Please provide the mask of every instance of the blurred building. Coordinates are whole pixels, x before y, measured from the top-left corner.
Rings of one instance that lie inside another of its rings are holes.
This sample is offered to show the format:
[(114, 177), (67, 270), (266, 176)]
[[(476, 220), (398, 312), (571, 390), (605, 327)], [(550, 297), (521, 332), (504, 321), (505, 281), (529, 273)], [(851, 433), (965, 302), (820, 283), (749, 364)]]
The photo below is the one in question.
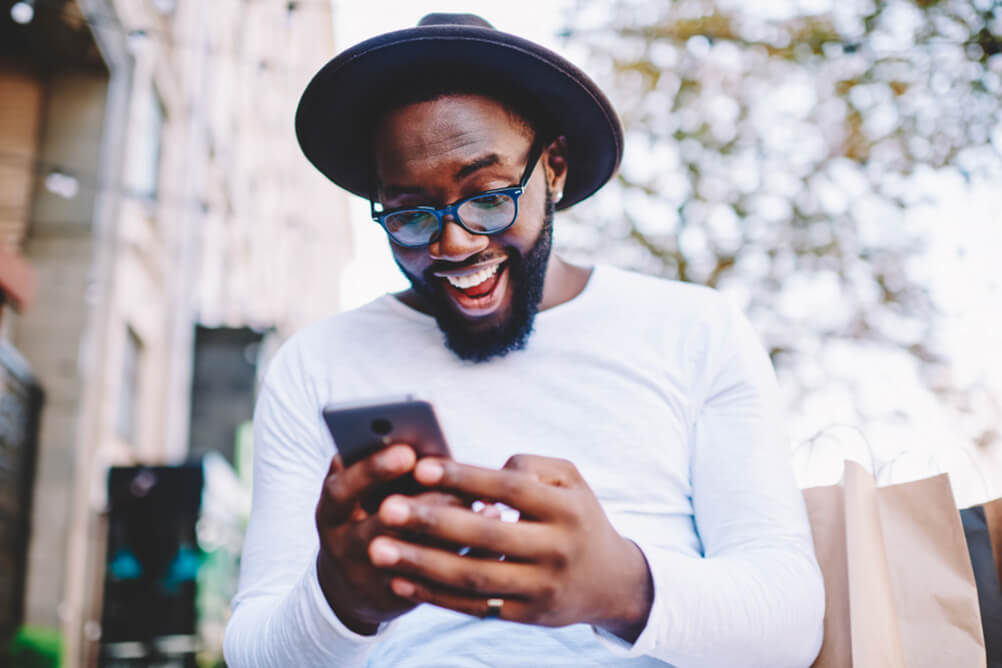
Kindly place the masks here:
[[(345, 197), (311, 168), (299, 152), (293, 133), (294, 104), (310, 76), (334, 51), (332, 10), (325, 0), (36, 0), (32, 2), (1, 0), (0, 5), (0, 290), (8, 302), (0, 320), (0, 340), (17, 353), (46, 398), (39, 426), (33, 493), (26, 504), (30, 524), (23, 597), (23, 621), (62, 631), (68, 666), (87, 665), (96, 655), (105, 562), (107, 472), (110, 467), (182, 463), (191, 453), (218, 451), (232, 459), (236, 424), (247, 417), (260, 351), (307, 323), (337, 310), (340, 272), (352, 248)], [(199, 373), (195, 359), (222, 364), (222, 373)], [(0, 598), (19, 598), (0, 584)], [(218, 362), (242, 356), (243, 366)], [(232, 401), (218, 400), (228, 386)]]

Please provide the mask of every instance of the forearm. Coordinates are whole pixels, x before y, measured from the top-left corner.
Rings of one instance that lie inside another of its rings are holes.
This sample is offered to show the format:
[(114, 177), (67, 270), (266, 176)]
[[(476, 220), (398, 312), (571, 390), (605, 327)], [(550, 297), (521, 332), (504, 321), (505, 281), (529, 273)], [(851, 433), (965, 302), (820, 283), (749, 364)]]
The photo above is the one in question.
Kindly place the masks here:
[(676, 665), (691, 667), (735, 665), (801, 668), (810, 665), (820, 647), (824, 606), (823, 582), (812, 555), (797, 546), (766, 545), (759, 547), (749, 546), (739, 552), (707, 559), (653, 548), (644, 550), (652, 567), (654, 600), (647, 626), (631, 649), (631, 653), (649, 655)]
[(378, 636), (361, 636), (346, 628), (333, 613), (321, 592), (314, 565), (311, 561), (311, 567), (285, 596), (250, 595), (238, 600), (225, 634), (224, 649), (227, 665), (237, 668), (286, 668), (290, 666), (363, 666)]

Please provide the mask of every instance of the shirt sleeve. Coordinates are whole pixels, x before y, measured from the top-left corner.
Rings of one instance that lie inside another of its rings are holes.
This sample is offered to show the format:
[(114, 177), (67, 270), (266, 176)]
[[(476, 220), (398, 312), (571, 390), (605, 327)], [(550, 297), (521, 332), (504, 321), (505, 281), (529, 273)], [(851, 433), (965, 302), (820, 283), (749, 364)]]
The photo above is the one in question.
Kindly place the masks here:
[(656, 547), (634, 537), (648, 561), (654, 585), (654, 599), (647, 625), (632, 646), (604, 632), (598, 635), (619, 654), (652, 656), (680, 667), (726, 666), (809, 667), (821, 647), (825, 595), (802, 496), (794, 481), (789, 445), (781, 421), (777, 386), (772, 366), (749, 322), (735, 309), (728, 307), (717, 343), (706, 352), (703, 390), (697, 390), (697, 410), (690, 431), (692, 503), (695, 525), (702, 544), (702, 556)]
[(272, 361), (254, 413), (254, 476), (252, 510), (242, 554), (240, 583), (224, 638), (224, 653), (227, 665), (237, 668), (308, 666), (362, 666), (384, 630), (374, 636), (361, 636), (346, 628), (331, 610), (320, 588), (315, 565), (320, 544), (314, 522), (315, 508), (334, 449), (322, 429), (318, 403), (310, 396), (308, 381), (294, 355), (284, 348)]

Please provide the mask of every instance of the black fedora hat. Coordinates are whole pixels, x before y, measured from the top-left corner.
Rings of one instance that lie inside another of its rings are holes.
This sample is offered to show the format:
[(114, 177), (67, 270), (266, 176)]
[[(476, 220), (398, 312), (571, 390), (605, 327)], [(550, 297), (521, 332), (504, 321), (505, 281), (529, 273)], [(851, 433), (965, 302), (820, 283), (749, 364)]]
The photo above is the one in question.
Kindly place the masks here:
[(525, 104), (538, 106), (540, 112), (552, 121), (556, 134), (566, 136), (569, 167), (564, 193), (556, 208), (566, 208), (594, 193), (613, 176), (621, 160), (623, 144), (622, 126), (609, 100), (588, 76), (561, 56), (531, 41), (494, 29), (489, 23), (472, 14), (429, 14), (416, 27), (379, 35), (339, 53), (314, 76), (300, 99), (295, 122), (298, 141), (308, 160), (334, 183), (364, 198), (370, 195), (371, 143), (366, 130), (378, 111), (378, 102), (387, 92), (418, 71), (447, 71), (458, 63), (477, 72), (479, 79), (517, 92)]

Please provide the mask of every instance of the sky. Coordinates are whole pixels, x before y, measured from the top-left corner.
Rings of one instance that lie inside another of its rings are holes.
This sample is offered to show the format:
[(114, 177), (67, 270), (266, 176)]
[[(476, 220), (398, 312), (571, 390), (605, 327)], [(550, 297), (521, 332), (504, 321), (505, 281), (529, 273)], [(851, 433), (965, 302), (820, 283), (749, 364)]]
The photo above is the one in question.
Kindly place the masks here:
[[(945, 329), (946, 343), (954, 356), (954, 372), (960, 380), (983, 374), (997, 401), (1002, 401), (1002, 347), (996, 342), (1002, 327), (1002, 281), (994, 278), (1002, 243), (1002, 193), (987, 187), (971, 189), (959, 179), (944, 179), (938, 174), (930, 174), (927, 188), (940, 194), (940, 204), (914, 209), (910, 223), (929, 230), (932, 243), (924, 261), (933, 293), (947, 317)], [(909, 403), (911, 417), (903, 422), (868, 427), (863, 446), (889, 451), (909, 449), (919, 455), (902, 459), (893, 483), (946, 469), (953, 475), (955, 492), (961, 505), (1002, 495), (1002, 447), (971, 458), (971, 448), (963, 444), (957, 424), (947, 419), (930, 394), (918, 388), (918, 378), (888, 359), (869, 359), (862, 354), (853, 356), (856, 365), (886, 364), (886, 369), (871, 374), (873, 398)], [(478, 0), (433, 2), (393, 0), (334, 0), (335, 39), (339, 50), (386, 31), (414, 26), (424, 14), (435, 11), (471, 12), (481, 15), (500, 29), (526, 37), (580, 62), (580, 57), (555, 37), (573, 0), (510, 0), (500, 3)], [(406, 288), (406, 282), (391, 259), (383, 231), (370, 219), (367, 202), (352, 196), (350, 206), (354, 236), (354, 258), (342, 276), (341, 308), (356, 307), (382, 294)], [(795, 443), (815, 432), (819, 424), (852, 422), (853, 416), (839, 396), (819, 394), (811, 409), (790, 418), (790, 431)], [(801, 475), (801, 484), (827, 484), (836, 481), (841, 468), (834, 462), (823, 463), (820, 457), (808, 475)], [(761, 9), (780, 16), (794, 5), (824, 5), (827, 0), (763, 0)], [(943, 445), (961, 443), (949, 449)]]

